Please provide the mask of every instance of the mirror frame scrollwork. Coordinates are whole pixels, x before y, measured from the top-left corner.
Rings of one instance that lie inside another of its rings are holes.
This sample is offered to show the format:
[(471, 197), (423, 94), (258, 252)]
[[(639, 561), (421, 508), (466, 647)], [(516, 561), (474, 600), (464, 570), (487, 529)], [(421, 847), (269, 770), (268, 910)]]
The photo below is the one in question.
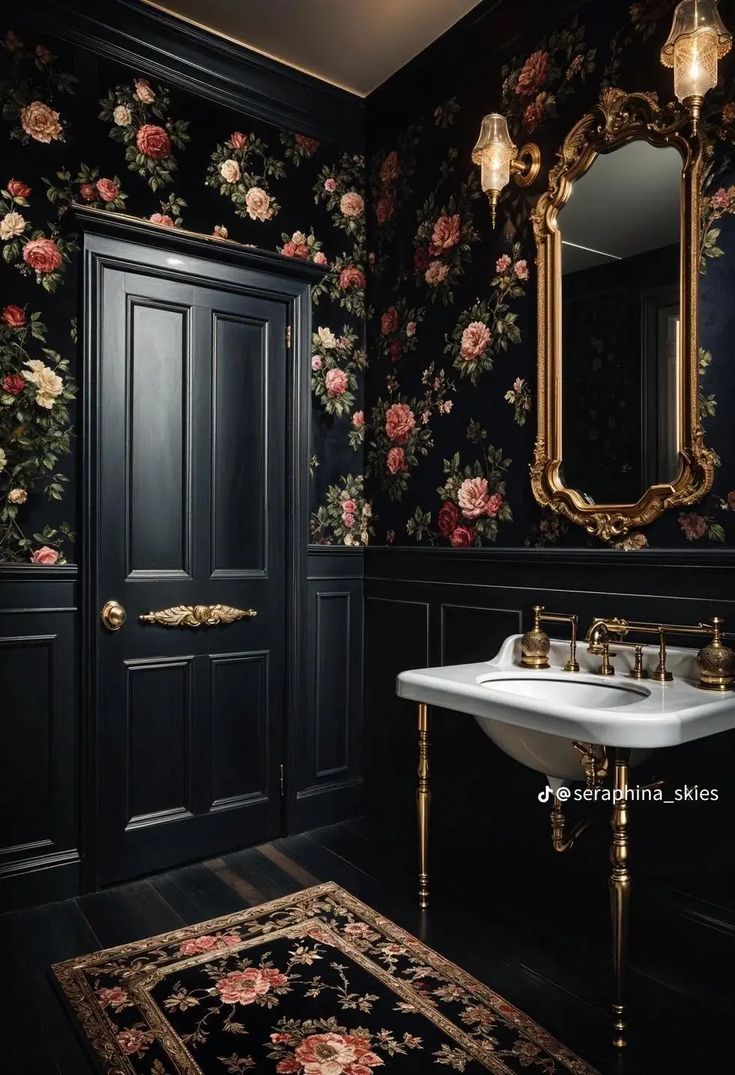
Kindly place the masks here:
[[(694, 504), (710, 491), (714, 476), (714, 454), (704, 444), (699, 408), (698, 315), (700, 220), (700, 193), (708, 147), (701, 134), (692, 132), (690, 115), (674, 101), (661, 106), (655, 93), (628, 93), (612, 88), (603, 90), (599, 104), (570, 130), (559, 152), (559, 161), (549, 173), (547, 190), (540, 197), (531, 215), (538, 252), (538, 429), (530, 480), (536, 502), (561, 514), (603, 541), (614, 541), (633, 530), (649, 524), (670, 508)], [(675, 147), (682, 157), (680, 323), (679, 472), (674, 481), (650, 486), (635, 504), (590, 503), (579, 491), (565, 486), (562, 476), (562, 238), (557, 219), (572, 192), (574, 183), (591, 167), (598, 155), (640, 139), (656, 147)]]

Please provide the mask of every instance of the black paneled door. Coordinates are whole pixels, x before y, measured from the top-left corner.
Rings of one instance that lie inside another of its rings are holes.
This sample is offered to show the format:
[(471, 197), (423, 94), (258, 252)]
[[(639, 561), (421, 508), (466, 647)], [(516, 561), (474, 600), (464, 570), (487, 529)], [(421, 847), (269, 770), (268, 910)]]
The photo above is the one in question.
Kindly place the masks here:
[(104, 884), (272, 837), (281, 830), (281, 767), (285, 649), (287, 352), (288, 305), (239, 287), (106, 266), (98, 305), (97, 434), (97, 610), (112, 601), (124, 608), (128, 619), (117, 631), (115, 606), (108, 626), (97, 619), (97, 758), (96, 882)]

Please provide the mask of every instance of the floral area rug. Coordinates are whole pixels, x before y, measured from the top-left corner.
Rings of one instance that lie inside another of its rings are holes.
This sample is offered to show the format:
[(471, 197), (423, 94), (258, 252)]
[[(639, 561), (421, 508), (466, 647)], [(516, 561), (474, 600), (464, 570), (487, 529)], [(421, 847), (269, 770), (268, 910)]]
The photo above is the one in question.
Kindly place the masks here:
[(57, 964), (52, 968), (68, 1002), (107, 1075), (239, 1075), (250, 1071), (271, 1075), (380, 1075), (382, 1069), (400, 1075), (448, 1071), (510, 1075), (596, 1075), (595, 1071), (526, 1016), (482, 984), (331, 882), (226, 917)]

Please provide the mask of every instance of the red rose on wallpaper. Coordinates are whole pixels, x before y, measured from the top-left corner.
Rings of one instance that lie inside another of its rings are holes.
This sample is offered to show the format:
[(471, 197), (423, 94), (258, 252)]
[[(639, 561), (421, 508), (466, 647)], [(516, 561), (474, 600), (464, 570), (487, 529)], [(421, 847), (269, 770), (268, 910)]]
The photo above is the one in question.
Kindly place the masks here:
[(398, 312), (396, 306), (391, 306), (385, 310), (381, 317), (381, 333), (384, 335), (389, 335), (397, 331), (398, 325)]
[(390, 440), (397, 444), (406, 444), (416, 423), (414, 413), (408, 405), (403, 403), (395, 403), (386, 411), (385, 426), (386, 434)]
[(2, 311), (0, 315), (0, 319), (3, 323), (12, 328), (19, 328), (26, 324), (26, 315), (24, 310), (20, 307), (16, 305), (8, 305)]
[(402, 358), (402, 352), (401, 343), (398, 337), (394, 337), (391, 341), (389, 347), (389, 353), (391, 361), (395, 364)]
[(58, 270), (62, 264), (62, 257), (57, 245), (53, 240), (46, 238), (28, 240), (23, 250), (23, 260), (38, 273), (47, 274)]
[(294, 138), (296, 144), (308, 154), (313, 154), (319, 147), (319, 141), (311, 137), (300, 134), (296, 134)]
[(339, 287), (343, 290), (354, 287), (362, 288), (365, 287), (366, 281), (364, 274), (357, 266), (347, 266), (340, 272), (339, 279)]
[(156, 160), (163, 159), (171, 155), (171, 142), (168, 134), (162, 127), (150, 124), (144, 124), (138, 131), (136, 137), (136, 144), (139, 151), (146, 156)]
[(397, 151), (391, 151), (385, 158), (380, 167), (379, 176), (381, 183), (386, 186), (394, 182), (398, 177), (400, 173), (400, 166)]
[(415, 252), (414, 257), (414, 265), (416, 273), (423, 275), (428, 268), (430, 261), (429, 250), (425, 247), (418, 247)]
[(519, 75), (515, 88), (516, 95), (530, 97), (539, 90), (549, 76), (550, 64), (548, 53), (539, 49), (528, 57)]
[(97, 199), (97, 192), (96, 185), (90, 181), (86, 183), (82, 183), (80, 187), (80, 195), (85, 201), (90, 202)]
[(453, 547), (468, 547), (473, 544), (475, 537), (475, 527), (462, 525), (456, 527), (453, 531), (450, 537), (450, 542)]
[(393, 447), (387, 452), (386, 461), (387, 468), (391, 474), (395, 475), (406, 468), (405, 453), (404, 449), (399, 447)]
[(302, 258), (309, 258), (309, 248), (306, 242), (294, 242), (293, 240), (289, 240), (284, 245), (281, 252), (286, 256)]
[(32, 191), (31, 187), (20, 180), (14, 178), (8, 179), (7, 188), (8, 192), (15, 198), (25, 198), (29, 197)]
[(440, 533), (445, 537), (449, 537), (457, 526), (460, 517), (460, 513), (455, 504), (449, 501), (445, 501), (439, 511), (438, 516), (438, 525)]
[(429, 254), (436, 255), (457, 245), (460, 238), (460, 214), (454, 214), (450, 216), (443, 215), (439, 217), (435, 223), (429, 250)]
[(394, 198), (390, 195), (383, 195), (378, 200), (376, 206), (376, 219), (379, 226), (382, 226), (386, 221), (392, 217), (394, 210)]
[(236, 149), (241, 149), (247, 146), (248, 138), (243, 132), (235, 131), (230, 135), (229, 142), (232, 147)]
[(96, 182), (96, 188), (100, 198), (106, 202), (112, 201), (119, 196), (119, 187), (111, 180), (107, 178), (102, 178)]
[(9, 374), (4, 377), (2, 381), (2, 387), (5, 392), (14, 396), (19, 394), (24, 388), (26, 383), (24, 378), (18, 374)]

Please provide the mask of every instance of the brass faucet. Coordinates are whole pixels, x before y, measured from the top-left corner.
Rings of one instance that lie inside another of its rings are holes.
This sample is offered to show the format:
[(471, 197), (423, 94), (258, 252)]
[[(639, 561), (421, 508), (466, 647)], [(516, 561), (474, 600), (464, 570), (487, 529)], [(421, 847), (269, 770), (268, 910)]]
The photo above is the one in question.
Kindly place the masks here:
[(642, 644), (624, 640), (628, 633), (646, 633), (658, 635), (658, 663), (652, 675), (661, 684), (669, 682), (674, 678), (667, 668), (667, 634), (710, 634), (710, 643), (700, 649), (697, 655), (699, 674), (698, 686), (703, 689), (724, 691), (732, 688), (735, 681), (735, 652), (724, 643), (724, 619), (715, 615), (708, 623), (701, 622), (697, 625), (665, 624), (642, 621), (630, 621), (618, 618), (609, 619), (595, 618), (586, 636), (589, 653), (602, 655), (600, 674), (609, 675), (615, 672), (609, 661), (609, 637), (614, 636), (616, 645), (633, 646), (635, 651), (635, 665), (630, 675), (634, 678), (647, 678), (642, 662)]
[(570, 650), (569, 657), (564, 667), (565, 672), (577, 672), (581, 669), (576, 659), (578, 616), (574, 614), (546, 613), (543, 605), (532, 606), (533, 622), (532, 628), (524, 635), (521, 641), (521, 663), (523, 667), (539, 669), (549, 667), (550, 637), (540, 626), (542, 622), (569, 622), (571, 627)]

